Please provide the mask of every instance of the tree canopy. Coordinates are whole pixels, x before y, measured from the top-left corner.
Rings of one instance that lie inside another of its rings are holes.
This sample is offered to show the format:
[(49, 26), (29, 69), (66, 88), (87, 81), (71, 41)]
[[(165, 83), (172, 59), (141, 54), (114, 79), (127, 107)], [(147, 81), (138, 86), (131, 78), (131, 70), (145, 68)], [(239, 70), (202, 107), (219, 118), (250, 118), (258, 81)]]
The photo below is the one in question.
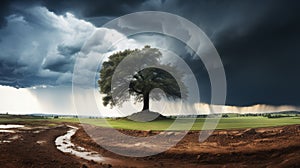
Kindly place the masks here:
[[(119, 105), (133, 97), (136, 102), (143, 102), (144, 105), (142, 110), (149, 110), (149, 99), (160, 100), (162, 96), (162, 93), (150, 93), (154, 89), (160, 89), (163, 91), (167, 98), (172, 99), (185, 98), (187, 94), (187, 90), (182, 81), (183, 75), (175, 67), (170, 64), (162, 64), (160, 60), (163, 54), (157, 49), (146, 45), (143, 49), (127, 50), (115, 53), (108, 57), (107, 61), (103, 62), (100, 72), (100, 79), (97, 81), (100, 88), (100, 93), (105, 94), (103, 98), (103, 105), (107, 106), (109, 104), (112, 106)], [(118, 66), (121, 62), (127, 66), (118, 71)], [(116, 72), (119, 75), (114, 80), (112, 84), (113, 76)], [(168, 72), (172, 72), (176, 74), (176, 79)], [(126, 57), (130, 57), (130, 59), (125, 59)], [(132, 71), (133, 69), (133, 73), (128, 73)], [(130, 94), (125, 95), (126, 92)]]

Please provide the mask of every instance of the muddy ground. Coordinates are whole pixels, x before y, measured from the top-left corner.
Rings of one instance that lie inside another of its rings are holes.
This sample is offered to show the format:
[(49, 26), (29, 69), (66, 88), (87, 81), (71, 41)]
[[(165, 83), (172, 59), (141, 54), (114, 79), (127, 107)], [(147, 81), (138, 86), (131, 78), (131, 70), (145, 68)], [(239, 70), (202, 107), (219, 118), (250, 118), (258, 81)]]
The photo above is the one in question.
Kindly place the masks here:
[[(67, 154), (64, 154), (58, 150), (57, 150), (54, 142), (56, 137), (66, 133), (69, 128), (63, 125), (53, 126), (49, 127), (42, 125), (43, 126), (35, 125), (27, 125), (24, 128), (12, 129), (16, 133), (6, 133), (0, 132), (0, 139), (1, 140), (0, 147), (0, 163), (1, 167), (5, 167), (12, 168), (16, 167), (20, 168), (35, 167), (47, 167), (51, 168), (58, 167), (80, 167), (85, 164), (87, 164), (85, 160), (79, 159)], [(6, 141), (10, 141), (9, 143)]]
[[(127, 150), (131, 152), (136, 152), (139, 150), (157, 150), (169, 142), (165, 138), (157, 145), (147, 146), (147, 142), (142, 145), (134, 145), (134, 148), (130, 147), (131, 142), (124, 142), (120, 144), (117, 137), (114, 138), (110, 137), (109, 129), (100, 128), (86, 125), (85, 130), (79, 129), (73, 138), (73, 142), (84, 145), (88, 148), (91, 148), (103, 154), (103, 156), (110, 157), (123, 161), (127, 166), (162, 167), (254, 167), (300, 167), (300, 125), (264, 128), (250, 129), (228, 130), (217, 130), (207, 139), (203, 142), (199, 144), (199, 131), (190, 131), (178, 144), (167, 151), (153, 156), (139, 158), (121, 157), (105, 150), (89, 138), (86, 134), (86, 132), (90, 133), (90, 129), (96, 132), (101, 132), (101, 134), (94, 136), (93, 140), (102, 143), (107, 143), (121, 150)], [(159, 132), (145, 131), (140, 131), (120, 130), (120, 132), (133, 136), (137, 136), (141, 137), (157, 135)], [(166, 136), (172, 136), (178, 132), (169, 132), (164, 134)], [(118, 163), (112, 163), (112, 165), (118, 165)]]
[[(112, 158), (103, 163), (98, 163), (78, 158), (70, 154), (66, 154), (56, 149), (54, 141), (59, 136), (65, 134), (69, 128), (65, 124), (61, 124), (54, 126), (45, 126), (45, 123), (39, 124), (35, 123), (34, 125), (27, 125), (23, 128), (13, 129), (16, 133), (0, 132), (0, 163), (1, 167), (83, 167), (182, 167), (278, 167), (300, 167), (300, 125), (274, 127), (266, 128), (231, 130), (216, 130), (208, 139), (201, 143), (198, 142), (199, 136), (199, 132), (194, 131), (190, 132), (174, 147), (165, 152), (152, 156), (137, 158), (128, 157), (117, 155), (104, 149), (92, 140), (87, 134), (91, 130), (102, 133), (97, 136), (93, 136), (93, 139), (102, 143), (109, 142), (109, 144), (121, 150), (136, 152), (144, 150), (157, 150), (167, 142), (150, 146), (138, 144), (133, 147), (118, 143), (118, 137), (110, 137), (108, 129), (85, 125), (83, 130), (81, 127), (72, 138), (72, 142), (79, 145), (98, 152), (105, 157)], [(142, 137), (157, 135), (160, 132), (144, 131), (138, 131), (120, 130), (122, 133), (133, 136)], [(164, 133), (164, 138), (178, 134), (175, 132)], [(80, 127), (80, 125), (75, 126)]]

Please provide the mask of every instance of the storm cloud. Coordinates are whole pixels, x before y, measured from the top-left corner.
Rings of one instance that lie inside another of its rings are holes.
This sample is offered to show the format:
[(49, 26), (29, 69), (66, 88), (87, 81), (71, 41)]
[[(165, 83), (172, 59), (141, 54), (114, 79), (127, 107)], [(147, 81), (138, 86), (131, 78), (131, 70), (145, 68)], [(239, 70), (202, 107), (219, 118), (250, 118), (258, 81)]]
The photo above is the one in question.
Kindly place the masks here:
[[(72, 81), (72, 75), (76, 58), (81, 54), (81, 50), (84, 45), (84, 50), (88, 50), (84, 55), (94, 51), (98, 57), (108, 51), (103, 51), (115, 42), (111, 37), (120, 35), (121, 34), (113, 30), (102, 28), (96, 28), (93, 24), (77, 18), (72, 13), (66, 13), (62, 16), (49, 11), (46, 7), (34, 6), (36, 7), (26, 8), (16, 13), (6, 17), (7, 22), (5, 27), (0, 30), (1, 37), (0, 46), (1, 53), (0, 54), (0, 75), (1, 77), (0, 84), (16, 87), (30, 87), (40, 85), (48, 85), (52, 86), (61, 85), (70, 85)], [(124, 37), (124, 43), (133, 44), (135, 40), (126, 41), (126, 37)], [(88, 69), (88, 64), (81, 69)], [(87, 43), (87, 39), (92, 39)], [(93, 42), (92, 36), (95, 38)]]
[(1, 84), (17, 87), (29, 87), (33, 85), (50, 84), (48, 85), (62, 84), (70, 81), (73, 66), (76, 53), (79, 51), (85, 39), (94, 31), (95, 27), (90, 23), (77, 19), (71, 14), (68, 13), (60, 16), (54, 14), (43, 7), (33, 7), (31, 8), (27, 8), (19, 13), (13, 14), (6, 17), (7, 22), (5, 27), (0, 30), (1, 37), (0, 46), (1, 51), (0, 55), (1, 63), (0, 69), (1, 75)]
[[(175, 0), (131, 1), (53, 1), (48, 0), (28, 1), (2, 1), (0, 17), (0, 84), (16, 87), (29, 87), (35, 85), (57, 85), (70, 83), (75, 59), (79, 53), (85, 40), (103, 23), (119, 16), (133, 12), (152, 10), (169, 12), (187, 18), (204, 30), (217, 49), (224, 65), (227, 81), (227, 104), (243, 106), (257, 104), (290, 105), (300, 105), (299, 97), (300, 93), (300, 81), (299, 77), (300, 67), (300, 21), (300, 5), (299, 1), (289, 0), (285, 1), (275, 0), (260, 1), (256, 0), (228, 0), (220, 1), (216, 0), (184, 1)], [(208, 77), (200, 60), (195, 60), (190, 54), (183, 54), (182, 56), (196, 75), (200, 84), (200, 92), (204, 97), (203, 101), (210, 103), (210, 87)]]
[[(295, 105), (300, 105), (299, 97), (300, 93), (300, 81), (298, 77), (300, 70), (299, 63), (300, 65), (300, 24), (299, 20), (300, 16), (300, 2), (291, 0), (285, 1), (274, 0), (276, 1), (234, 1), (196, 1), (192, 2), (180, 1), (156, 1), (156, 3), (149, 1), (145, 3), (141, 6), (140, 11), (149, 8), (153, 10), (161, 10), (177, 14), (189, 19), (203, 29), (208, 36), (212, 41), (217, 49), (221, 58), (225, 69), (227, 81), (227, 105), (233, 105), (245, 106), (256, 104), (267, 104), (280, 105), (284, 104)], [(201, 63), (194, 60), (187, 60), (192, 66), (195, 73), (199, 72), (199, 81), (201, 84), (201, 79), (207, 81), (204, 74), (201, 75), (202, 69)], [(202, 93), (206, 94), (205, 102), (209, 102), (209, 94), (205, 93), (209, 89), (209, 85), (205, 85)]]

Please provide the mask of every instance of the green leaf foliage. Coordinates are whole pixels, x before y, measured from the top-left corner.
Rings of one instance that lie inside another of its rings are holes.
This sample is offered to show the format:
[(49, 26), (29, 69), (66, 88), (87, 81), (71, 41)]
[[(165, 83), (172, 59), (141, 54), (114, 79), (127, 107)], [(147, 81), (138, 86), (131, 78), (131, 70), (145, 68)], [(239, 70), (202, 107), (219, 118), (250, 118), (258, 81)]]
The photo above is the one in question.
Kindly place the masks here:
[[(163, 95), (160, 93), (152, 94), (151, 91), (156, 88), (161, 89), (167, 98), (171, 99), (186, 98), (187, 94), (187, 90), (182, 81), (183, 73), (179, 72), (176, 68), (169, 64), (164, 64), (160, 63), (160, 58), (162, 57), (162, 53), (157, 49), (146, 45), (143, 49), (127, 50), (115, 53), (108, 57), (108, 60), (103, 63), (100, 72), (100, 79), (97, 81), (100, 89), (100, 93), (104, 94), (103, 103), (106, 107), (109, 103), (112, 106), (119, 105), (133, 97), (136, 102), (140, 102), (144, 101), (144, 106), (143, 110), (149, 109), (149, 99), (160, 100)], [(129, 68), (118, 70), (118, 66), (122, 62)], [(112, 81), (114, 73), (118, 73), (118, 77), (114, 78), (114, 82), (112, 86)], [(123, 59), (129, 56), (130, 56), (130, 59)], [(135, 73), (128, 73), (133, 71)], [(174, 75), (176, 75), (176, 81)], [(151, 98), (149, 96), (151, 92)]]

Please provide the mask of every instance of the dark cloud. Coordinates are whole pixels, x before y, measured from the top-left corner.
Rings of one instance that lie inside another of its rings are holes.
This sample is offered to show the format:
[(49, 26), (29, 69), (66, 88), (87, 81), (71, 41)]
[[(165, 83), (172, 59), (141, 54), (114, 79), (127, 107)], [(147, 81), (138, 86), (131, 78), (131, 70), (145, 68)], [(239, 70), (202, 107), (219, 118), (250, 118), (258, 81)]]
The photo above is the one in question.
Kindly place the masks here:
[[(264, 10), (256, 11), (262, 15), (258, 20), (247, 23), (247, 17), (237, 26), (233, 26), (229, 29), (225, 29), (219, 33), (215, 40), (216, 46), (219, 52), (225, 66), (228, 85), (227, 104), (236, 105), (250, 105), (259, 103), (279, 105), (284, 104), (300, 105), (299, 100), (297, 97), (300, 93), (299, 85), (300, 81), (297, 77), (300, 70), (299, 66), (300, 60), (299, 56), (300, 50), (297, 46), (300, 42), (299, 36), (300, 34), (300, 21), (299, 23), (300, 14), (298, 11), (300, 4), (295, 1), (285, 2), (280, 3), (271, 1), (274, 3), (266, 6)], [(246, 30), (239, 34), (238, 31)]]
[(69, 46), (62, 45), (58, 45), (57, 50), (59, 53), (60, 54), (66, 57), (69, 57), (79, 52), (81, 48), (77, 47)]
[(3, 0), (2, 2), (1, 0), (0, 13), (0, 28), (1, 28), (6, 25), (7, 21), (5, 18), (6, 17), (16, 12), (17, 8), (19, 7), (23, 7), (37, 5), (38, 3), (38, 1), (31, 0), (25, 1), (27, 2), (20, 0)]
[[(298, 75), (300, 71), (299, 65), (300, 61), (299, 55), (300, 53), (300, 24), (299, 20), (300, 16), (300, 2), (291, 0), (285, 1), (278, 1), (195, 1), (191, 2), (181, 1), (167, 1), (159, 5), (150, 2), (141, 9), (146, 9), (148, 5), (157, 10), (162, 10), (178, 14), (191, 20), (204, 30), (215, 45), (224, 64), (227, 80), (227, 105), (233, 105), (271, 104), (278, 105), (286, 104), (295, 105), (300, 105), (298, 96), (300, 92)], [(203, 101), (209, 102), (210, 95), (206, 89), (210, 89), (200, 63), (194, 60), (187, 60), (197, 74), (199, 74), (198, 82), (200, 83), (200, 89), (204, 95)]]
[(70, 85), (72, 75), (71, 73), (73, 69), (76, 55), (80, 50), (84, 42), (90, 35), (94, 31), (95, 27), (90, 23), (78, 19), (71, 14), (67, 14), (62, 17), (54, 14), (43, 7), (31, 7), (20, 10), (16, 13), (6, 17), (7, 25), (0, 30), (1, 39), (0, 44), (0, 84), (16, 87), (29, 87), (39, 85)]
[[(142, 6), (139, 10), (144, 10), (148, 8), (170, 12), (180, 15), (192, 21), (205, 31), (216, 47), (223, 62), (225, 69), (227, 80), (227, 105), (249, 105), (261, 103), (279, 105), (283, 104), (300, 105), (299, 97), (297, 98), (300, 93), (298, 74), (300, 70), (299, 64), (300, 60), (299, 56), (300, 52), (300, 24), (299, 20), (300, 16), (300, 2), (291, 0), (285, 1), (239, 1), (217, 1), (212, 0), (208, 1), (195, 1), (191, 2), (183, 1), (167, 1), (159, 5), (150, 1)], [(187, 60), (193, 68), (195, 73), (199, 75), (198, 82), (201, 83), (200, 88), (205, 93), (210, 89), (207, 83), (207, 77), (203, 76), (201, 62), (193, 60)], [(204, 95), (204, 102), (209, 101), (209, 93)]]
[(119, 0), (99, 1), (95, 1), (91, 0), (83, 1), (71, 0), (57, 1), (49, 0), (47, 1), (43, 1), (43, 4), (51, 10), (64, 12), (68, 10), (74, 11), (79, 13), (83, 16), (85, 17), (106, 16), (119, 16), (128, 13), (130, 9), (138, 7), (142, 2), (143, 4), (143, 0)]
[(25, 8), (31, 6), (44, 6), (48, 9), (58, 14), (63, 14), (66, 12), (70, 12), (74, 14), (78, 17), (86, 17), (109, 16), (118, 16), (129, 13), (132, 9), (137, 8), (140, 4), (144, 2), (144, 0), (117, 0), (101, 1), (87, 0), (83, 1), (73, 0), (29, 0), (25, 1), (21, 0), (5, 0), (1, 2), (0, 13), (0, 24), (3, 25), (5, 24), (5, 17), (17, 10), (21, 8)]
[(3, 0), (5, 1), (2, 1), (0, 13), (0, 28), (6, 25), (6, 21), (4, 17), (5, 16), (7, 16), (9, 12), (9, 2), (7, 0)]
[[(300, 71), (300, 46), (300, 2), (295, 0), (268, 0), (264, 1), (256, 0), (221, 0), (181, 1), (177, 0), (155, 1), (119, 1), (115, 0), (109, 1), (55, 1), (47, 0), (29, 1), (13, 0), (11, 1), (2, 1), (0, 12), (0, 27), (4, 28), (7, 23), (6, 16), (20, 12), (20, 8), (26, 6), (35, 6), (39, 5), (44, 6), (58, 14), (64, 14), (67, 10), (79, 17), (89, 20), (94, 23), (104, 22), (116, 17), (129, 13), (139, 11), (150, 10), (165, 11), (177, 14), (190, 20), (204, 30), (216, 47), (223, 62), (225, 69), (227, 80), (227, 104), (232, 105), (249, 105), (259, 103), (272, 104), (277, 105), (281, 104), (300, 105), (298, 96), (300, 93), (300, 80), (297, 75)], [(31, 70), (26, 70), (29, 65), (14, 56), (8, 59), (2, 53), (0, 66), (1, 84), (8, 85), (29, 85), (21, 79), (31, 74)], [(72, 64), (73, 57), (79, 50), (78, 45), (72, 45), (58, 44), (55, 48), (57, 52), (55, 59), (47, 58), (43, 68), (55, 72), (68, 72)], [(200, 60), (190, 59), (193, 57), (186, 55), (185, 59), (198, 76), (198, 81), (200, 85), (200, 94), (204, 95), (201, 99), (207, 103), (210, 99), (210, 85), (208, 77), (204, 67)], [(24, 18), (28, 21), (45, 28), (49, 28), (49, 26), (42, 24), (42, 20), (38, 20), (29, 15)], [(31, 78), (39, 82), (37, 76)], [(1, 41), (5, 37), (1, 36)]]
[(74, 60), (68, 59), (67, 59), (64, 57), (60, 57), (53, 60), (49, 61), (41, 67), (44, 69), (47, 69), (54, 72), (60, 72), (65, 73), (63, 72), (68, 72), (72, 71), (74, 64)]

